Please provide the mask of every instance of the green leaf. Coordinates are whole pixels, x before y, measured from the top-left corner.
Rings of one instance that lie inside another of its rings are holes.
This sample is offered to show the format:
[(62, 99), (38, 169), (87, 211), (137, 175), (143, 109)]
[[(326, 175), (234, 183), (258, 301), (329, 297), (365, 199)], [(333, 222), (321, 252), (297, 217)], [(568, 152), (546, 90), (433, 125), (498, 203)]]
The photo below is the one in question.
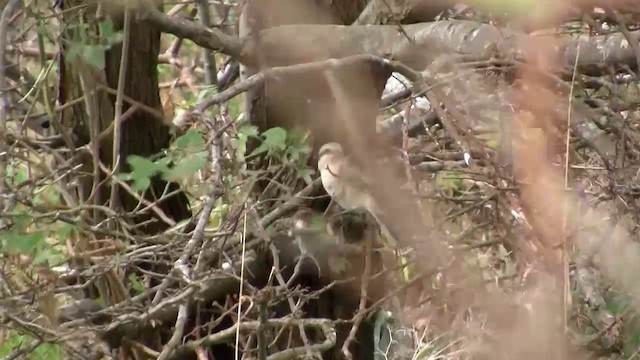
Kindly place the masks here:
[(98, 45), (88, 45), (84, 47), (82, 53), (83, 59), (86, 63), (99, 69), (103, 70), (105, 66), (105, 51), (103, 47)]
[(280, 127), (274, 127), (267, 130), (263, 133), (264, 143), (271, 149), (284, 149), (286, 146), (287, 135), (287, 131)]
[(129, 277), (130, 282), (132, 287), (138, 294), (144, 292), (146, 289), (144, 285), (135, 274), (130, 274)]
[(100, 25), (101, 30), (100, 32), (102, 37), (108, 38), (112, 36), (113, 36), (114, 32), (113, 23), (111, 19), (107, 17)]
[(165, 172), (169, 170), (171, 163), (171, 159), (167, 157), (163, 157), (153, 162), (157, 166), (158, 172)]
[(49, 247), (36, 252), (33, 261), (35, 265), (44, 264), (46, 263), (49, 266), (54, 266), (59, 265), (66, 260), (65, 256), (61, 253), (53, 248)]
[(249, 157), (254, 156), (260, 154), (269, 150), (269, 146), (265, 143), (264, 142), (256, 148), (248, 155)]
[(6, 165), (6, 177), (9, 178), (13, 179), (12, 185), (13, 184), (18, 184), (28, 180), (29, 177), (25, 168), (10, 165)]
[(608, 311), (614, 314), (622, 314), (627, 307), (630, 305), (630, 300), (627, 296), (615, 294), (606, 298), (606, 307)]
[(69, 46), (68, 50), (66, 51), (65, 56), (69, 61), (73, 61), (77, 59), (81, 54), (84, 46), (80, 43), (74, 42), (72, 42)]
[(150, 177), (157, 173), (162, 168), (152, 161), (146, 158), (136, 155), (130, 155), (127, 160), (129, 164), (133, 169), (132, 173), (136, 173), (141, 176), (146, 176)]
[(100, 31), (101, 39), (101, 43), (105, 45), (107, 49), (116, 44), (122, 42), (124, 38), (124, 35), (122, 31), (115, 31), (113, 23), (111, 19), (107, 18), (107, 19), (103, 21), (100, 25), (101, 29)]
[(185, 158), (178, 161), (176, 165), (171, 169), (165, 173), (165, 179), (169, 181), (174, 181), (185, 178), (192, 175), (203, 168), (206, 164), (206, 153), (200, 153), (198, 154), (192, 154)]
[(289, 142), (294, 145), (306, 145), (308, 139), (310, 135), (310, 131), (303, 131), (299, 129), (291, 129), (293, 130), (289, 130), (288, 137)]
[(76, 229), (76, 227), (70, 224), (66, 223), (62, 223), (57, 229), (56, 231), (56, 235), (58, 238), (65, 239), (71, 236), (72, 232)]
[(27, 254), (32, 254), (39, 244), (43, 242), (45, 238), (44, 232), (40, 231), (30, 232), (32, 233), (22, 234), (9, 232), (9, 233), (5, 235), (4, 246), (8, 251), (16, 251), (20, 253)]
[(146, 190), (150, 187), (151, 183), (151, 179), (148, 177), (134, 177), (134, 181), (133, 188), (138, 191), (142, 192)]
[(175, 140), (174, 144), (177, 149), (186, 149), (191, 146), (205, 146), (205, 141), (203, 135), (199, 131), (195, 129), (189, 129), (186, 133), (182, 135)]
[(145, 191), (150, 185), (150, 178), (166, 169), (161, 164), (157, 164), (146, 158), (136, 155), (130, 155), (127, 160), (133, 171), (129, 174), (134, 183), (133, 187), (139, 191)]
[(314, 170), (307, 168), (302, 168), (304, 169), (299, 169), (297, 172), (300, 177), (304, 180), (307, 185), (312, 183), (313, 182), (312, 178), (312, 174), (316, 173), (314, 171)]

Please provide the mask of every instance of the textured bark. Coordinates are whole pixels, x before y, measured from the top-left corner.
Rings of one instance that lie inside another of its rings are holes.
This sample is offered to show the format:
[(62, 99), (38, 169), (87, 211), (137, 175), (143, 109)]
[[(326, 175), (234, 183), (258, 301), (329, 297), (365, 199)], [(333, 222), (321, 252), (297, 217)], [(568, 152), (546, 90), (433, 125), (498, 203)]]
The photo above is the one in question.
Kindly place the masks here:
[[(131, 43), (128, 55), (128, 66), (124, 94), (134, 100), (154, 109), (161, 115), (162, 111), (158, 88), (157, 59), (160, 48), (160, 31), (144, 22), (133, 21), (131, 28)], [(169, 127), (161, 119), (146, 111), (139, 109), (132, 113), (130, 118), (123, 122), (121, 129), (122, 143), (120, 155), (122, 171), (130, 171), (126, 162), (128, 156), (134, 154), (146, 157), (157, 153), (163, 148), (169, 145), (170, 136)], [(117, 85), (121, 52), (121, 45), (117, 45), (105, 52), (105, 70), (93, 68), (77, 60), (70, 61), (63, 56), (61, 67), (61, 85), (59, 99), (63, 104), (84, 95), (82, 85), (81, 73), (90, 87), (106, 86), (115, 89)], [(80, 102), (62, 113), (62, 123), (65, 129), (70, 129), (80, 145), (89, 143), (93, 138), (90, 129), (90, 119), (84, 102)], [(96, 91), (94, 104), (97, 104), (98, 113), (94, 115), (99, 125), (98, 133), (106, 130), (113, 121), (115, 96), (108, 94), (104, 91)], [(177, 221), (188, 218), (191, 214), (185, 194), (179, 191), (178, 195), (172, 196), (158, 203), (159, 208), (167, 215)], [(91, 190), (93, 168), (90, 155), (82, 156), (87, 175), (82, 178), (82, 189), (81, 200), (85, 200)], [(109, 167), (113, 164), (112, 148), (113, 136), (107, 136), (100, 144), (100, 160)], [(150, 189), (145, 195), (149, 201), (155, 201), (165, 190), (166, 182), (158, 177), (153, 179)], [(121, 189), (119, 202), (125, 211), (132, 211), (139, 202)], [(139, 229), (145, 233), (157, 233), (168, 226), (159, 220), (151, 222)], [(100, 203), (104, 204), (109, 198), (109, 189), (106, 184), (99, 188)], [(138, 223), (154, 217), (149, 213), (134, 220)], [(73, 38), (72, 28), (64, 33), (66, 41)], [(114, 23), (116, 29), (121, 29), (122, 21), (116, 17)], [(169, 184), (169, 192), (178, 189), (178, 184)], [(125, 100), (123, 107), (123, 113), (132, 106)], [(67, 0), (64, 5), (67, 9), (74, 5), (72, 1)]]

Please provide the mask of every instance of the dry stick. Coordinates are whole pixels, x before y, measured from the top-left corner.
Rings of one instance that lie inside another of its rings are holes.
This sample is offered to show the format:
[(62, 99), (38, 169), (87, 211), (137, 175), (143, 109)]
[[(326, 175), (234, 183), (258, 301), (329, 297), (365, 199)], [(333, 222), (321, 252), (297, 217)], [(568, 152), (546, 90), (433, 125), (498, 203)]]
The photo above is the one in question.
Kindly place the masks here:
[[(562, 234), (563, 242), (562, 246), (563, 286), (563, 306), (562, 310), (563, 316), (563, 322), (565, 333), (569, 331), (569, 313), (572, 302), (570, 285), (568, 237), (567, 235), (569, 204), (569, 197), (564, 195), (563, 202), (562, 227)], [(580, 41), (577, 46), (571, 85), (569, 93), (567, 115), (567, 129), (565, 141), (565, 168), (564, 185), (565, 191), (569, 191), (569, 174), (570, 166), (569, 155), (570, 145), (572, 105), (573, 93), (577, 71), (577, 66), (580, 53)]]
[(7, 121), (7, 115), (9, 108), (9, 94), (7, 90), (6, 71), (6, 61), (5, 54), (7, 42), (7, 34), (10, 17), (12, 16), (17, 7), (21, 5), (23, 1), (17, 0), (10, 0), (3, 11), (0, 20), (0, 91), (2, 94), (0, 97), (0, 210), (4, 210), (5, 177), (6, 159), (9, 155), (4, 136), (7, 131), (6, 125)]
[(265, 228), (281, 217), (293, 211), (298, 207), (304, 204), (306, 198), (317, 192), (322, 187), (321, 179), (318, 178), (295, 195), (290, 199), (263, 217), (258, 223), (260, 227)]
[[(217, 187), (220, 183), (216, 183), (204, 206), (191, 239), (187, 243), (183, 252), (179, 258), (174, 264), (172, 271), (177, 272), (189, 285), (191, 282), (191, 272), (187, 263), (188, 260), (202, 242), (204, 235), (204, 230), (208, 222), (210, 215), (217, 200), (219, 191)], [(172, 354), (174, 349), (178, 347), (182, 340), (189, 310), (188, 301), (186, 297), (179, 306), (173, 334), (169, 341), (165, 345), (158, 359), (165, 360)], [(160, 302), (163, 290), (167, 288), (171, 281), (170, 277), (165, 277), (154, 297), (152, 301), (152, 305), (156, 305)], [(201, 271), (202, 263), (197, 263), (193, 272), (195, 275)]]
[(364, 271), (361, 283), (359, 307), (348, 336), (343, 345), (341, 350), (343, 354), (348, 360), (352, 360), (353, 356), (349, 350), (349, 346), (355, 339), (356, 334), (359, 327), (366, 314), (367, 295), (369, 282), (369, 277), (371, 270), (371, 263), (372, 241), (368, 240), (366, 245), (365, 262)]
[[(273, 268), (275, 272), (275, 276), (278, 282), (282, 287), (286, 287), (287, 285), (280, 271), (279, 265), (279, 261), (278, 252), (274, 245), (270, 243), (269, 247), (272, 253), (273, 258), (274, 262)], [(301, 337), (303, 341), (304, 347), (306, 354), (309, 358), (313, 358), (312, 351), (310, 346), (310, 342), (306, 334), (305, 328), (302, 324), (298, 324), (298, 328)], [(298, 309), (294, 301), (290, 295), (287, 299), (291, 312), (295, 315)]]
[(375, 62), (403, 75), (409, 79), (415, 81), (422, 78), (420, 73), (399, 62), (390, 60), (379, 56), (364, 54), (359, 54), (337, 59), (330, 59), (285, 66), (274, 67), (253, 75), (243, 81), (238, 83), (200, 103), (195, 106), (194, 111), (199, 113), (203, 112), (210, 107), (226, 101), (240, 94), (249, 90), (253, 87), (263, 84), (267, 78), (308, 72), (311, 71), (335, 68), (366, 62)]
[[(313, 351), (322, 353), (332, 348), (336, 342), (336, 333), (331, 321), (327, 319), (304, 319), (279, 318), (268, 320), (266, 324), (269, 328), (281, 327), (293, 325), (298, 325), (318, 328), (322, 331), (325, 338), (324, 342), (318, 344), (310, 345)], [(231, 327), (209, 335), (197, 340), (192, 340), (187, 342), (178, 349), (181, 353), (185, 350), (189, 350), (193, 351), (199, 347), (203, 347), (226, 342), (239, 331), (255, 331), (262, 325), (260, 321), (253, 321), (235, 324)], [(280, 360), (293, 359), (300, 355), (301, 348), (297, 347), (285, 350), (269, 356), (266, 360)]]
[[(217, 200), (217, 194), (218, 190), (214, 188), (204, 206), (191, 239), (187, 243), (179, 259), (174, 263), (173, 272), (177, 272), (189, 284), (192, 282), (191, 277), (191, 272), (187, 263), (188, 260), (202, 242), (204, 235), (204, 230)], [(170, 340), (165, 345), (157, 360), (166, 360), (173, 351), (180, 343), (183, 335), (188, 313), (188, 299), (185, 299), (179, 307), (178, 314), (175, 325), (175, 329)], [(160, 289), (156, 293), (151, 305), (156, 305), (160, 301), (163, 290), (166, 289), (171, 281), (170, 277), (165, 277), (162, 282)]]
[[(241, 237), (242, 247), (241, 260), (240, 279), (238, 293), (238, 307), (237, 316), (238, 324), (242, 323), (241, 322), (241, 302), (243, 290), (244, 281), (244, 277), (246, 246), (247, 220), (247, 214), (245, 211), (244, 215), (243, 228), (243, 232)], [(240, 328), (238, 327), (235, 334), (235, 348), (236, 350), (234, 354), (236, 360), (238, 360), (239, 356), (239, 346)]]
[(177, 37), (182, 38), (186, 38), (203, 47), (220, 51), (235, 58), (241, 57), (244, 46), (244, 40), (238, 37), (226, 34), (218, 29), (209, 29), (205, 28), (200, 25), (181, 17), (172, 17), (168, 16), (154, 6), (149, 6), (140, 14), (142, 19), (152, 23), (158, 30), (173, 34)]
[[(280, 285), (285, 289), (288, 285), (284, 279), (280, 271), (279, 259), (278, 252), (277, 248), (270, 242), (269, 247), (272, 254), (273, 262), (272, 268), (274, 272), (275, 277)], [(299, 324), (298, 326), (301, 338), (302, 338), (307, 356), (312, 357), (312, 353), (309, 340), (302, 324)], [(297, 311), (297, 307), (292, 298), (293, 297), (287, 297), (287, 301), (289, 305), (291, 311), (294, 316)], [(264, 222), (264, 218), (257, 222), (259, 229), (258, 234), (261, 236), (266, 233)], [(265, 241), (269, 240), (265, 238)]]
[[(121, 49), (121, 55), (116, 98), (114, 109), (115, 112), (113, 122), (114, 126), (113, 135), (113, 148), (112, 163), (114, 175), (120, 173), (120, 154), (122, 139), (121, 128), (123, 101), (124, 89), (128, 64), (128, 52), (130, 43), (131, 15), (131, 10), (127, 7), (124, 14), (123, 41)], [(111, 183), (110, 206), (114, 210), (119, 207), (118, 193), (119, 193), (117, 183)]]
[[(163, 221), (170, 226), (173, 227), (177, 225), (177, 223), (167, 215), (164, 212), (164, 211), (157, 206), (157, 202), (152, 202), (148, 200), (141, 196), (135, 191), (125, 182), (121, 180), (117, 177), (112, 177), (113, 180), (131, 195), (136, 198), (139, 202), (146, 206), (157, 215)], [(106, 166), (100, 162), (99, 165), (101, 170), (109, 175), (110, 171)]]

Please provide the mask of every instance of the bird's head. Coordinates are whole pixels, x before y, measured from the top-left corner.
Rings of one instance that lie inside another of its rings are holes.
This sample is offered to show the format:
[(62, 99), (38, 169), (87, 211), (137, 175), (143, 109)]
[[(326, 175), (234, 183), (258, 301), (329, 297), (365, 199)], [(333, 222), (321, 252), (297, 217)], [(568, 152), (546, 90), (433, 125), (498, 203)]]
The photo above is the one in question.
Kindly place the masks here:
[(303, 229), (308, 228), (312, 218), (313, 214), (311, 210), (307, 208), (301, 208), (295, 213), (293, 217), (294, 223), (294, 227), (298, 229)]
[(334, 142), (324, 144), (320, 149), (318, 154), (320, 158), (321, 157), (328, 155), (342, 155), (344, 154), (342, 146), (338, 143)]
[(321, 171), (329, 163), (334, 159), (344, 157), (344, 152), (342, 146), (338, 143), (334, 142), (330, 142), (323, 145), (320, 149), (318, 153), (319, 158), (318, 163), (318, 167)]

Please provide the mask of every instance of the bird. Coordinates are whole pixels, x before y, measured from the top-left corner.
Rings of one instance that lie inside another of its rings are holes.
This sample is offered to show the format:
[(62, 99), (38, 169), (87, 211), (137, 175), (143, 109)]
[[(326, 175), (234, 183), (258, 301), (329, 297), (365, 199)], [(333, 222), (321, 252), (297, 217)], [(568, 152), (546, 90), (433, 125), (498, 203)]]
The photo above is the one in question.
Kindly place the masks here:
[(336, 142), (330, 142), (323, 145), (318, 152), (318, 168), (323, 186), (327, 192), (336, 203), (346, 211), (359, 210), (366, 210), (375, 218), (386, 238), (394, 248), (397, 244), (397, 237), (389, 230), (388, 225), (383, 220), (386, 216), (377, 203), (374, 198), (371, 191), (372, 185), (369, 179), (365, 177), (363, 172), (351, 159), (346, 156), (342, 146)]
[(322, 255), (324, 249), (331, 241), (324, 228), (316, 226), (314, 220), (317, 218), (312, 210), (307, 208), (300, 208), (293, 216), (293, 225), (289, 232), (289, 236), (294, 237), (300, 252), (298, 262), (302, 262), (306, 257), (313, 261), (317, 268), (320, 275), (322, 268), (317, 259), (317, 255)]

